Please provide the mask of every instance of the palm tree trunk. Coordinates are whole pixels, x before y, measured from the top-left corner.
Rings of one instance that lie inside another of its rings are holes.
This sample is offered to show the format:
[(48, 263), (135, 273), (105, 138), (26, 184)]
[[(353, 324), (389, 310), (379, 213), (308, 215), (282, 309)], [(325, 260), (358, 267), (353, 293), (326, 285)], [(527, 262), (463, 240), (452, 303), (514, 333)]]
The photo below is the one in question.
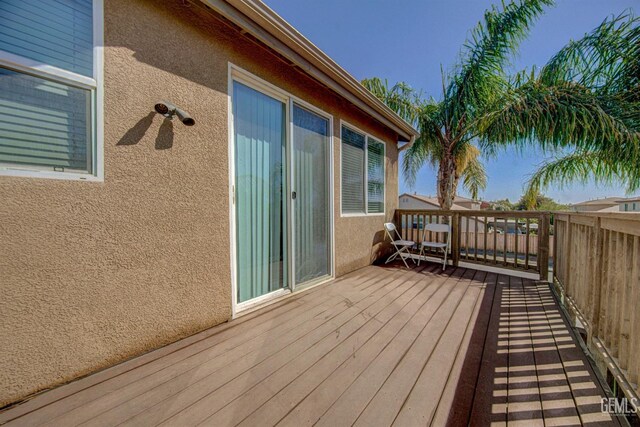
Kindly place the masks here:
[(441, 160), (438, 169), (438, 181), (437, 185), (438, 191), (438, 201), (442, 210), (450, 210), (453, 204), (455, 198), (458, 181), (456, 170), (456, 165), (454, 156), (450, 154), (446, 154)]

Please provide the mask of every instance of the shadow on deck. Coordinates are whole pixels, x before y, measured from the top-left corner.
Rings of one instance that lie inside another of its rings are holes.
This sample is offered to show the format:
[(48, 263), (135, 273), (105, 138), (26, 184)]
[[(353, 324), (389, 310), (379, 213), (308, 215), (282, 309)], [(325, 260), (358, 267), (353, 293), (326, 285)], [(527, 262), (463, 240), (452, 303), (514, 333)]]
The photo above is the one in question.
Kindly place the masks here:
[(618, 423), (600, 412), (600, 398), (605, 394), (561, 313), (548, 285), (519, 278), (462, 268), (449, 268), (444, 272), (432, 262), (408, 270), (398, 265), (367, 267), (161, 349), (45, 393), (0, 414), (0, 421), (15, 425), (117, 425), (276, 425), (438, 425), (568, 425)]
[(523, 425), (527, 426), (621, 425), (619, 420), (601, 412), (601, 400), (605, 395), (600, 379), (596, 376), (547, 283), (503, 275), (487, 277), (487, 286), (469, 345), (456, 393), (456, 404), (450, 412), (449, 425)]

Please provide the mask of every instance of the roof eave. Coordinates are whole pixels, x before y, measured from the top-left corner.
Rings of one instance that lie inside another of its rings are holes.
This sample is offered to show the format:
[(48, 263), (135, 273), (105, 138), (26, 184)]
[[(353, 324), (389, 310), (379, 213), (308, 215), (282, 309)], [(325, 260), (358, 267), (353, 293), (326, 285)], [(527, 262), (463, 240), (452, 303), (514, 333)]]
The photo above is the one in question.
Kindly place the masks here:
[(400, 117), (370, 92), (345, 70), (301, 34), (291, 25), (260, 1), (256, 0), (199, 0), (215, 11), (221, 14), (248, 33), (298, 66), (307, 74), (332, 90), (372, 117), (398, 134), (399, 140), (406, 142), (418, 135), (418, 131)]

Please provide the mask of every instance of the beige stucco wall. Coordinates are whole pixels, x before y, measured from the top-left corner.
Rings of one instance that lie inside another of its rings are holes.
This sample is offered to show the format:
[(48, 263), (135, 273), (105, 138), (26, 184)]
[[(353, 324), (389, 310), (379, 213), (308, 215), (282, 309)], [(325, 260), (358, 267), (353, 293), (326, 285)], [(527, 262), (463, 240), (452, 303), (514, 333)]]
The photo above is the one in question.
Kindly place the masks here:
[[(334, 115), (336, 270), (338, 275), (369, 264), (377, 255), (382, 237), (383, 216), (341, 218), (339, 211), (339, 119), (343, 119), (387, 142), (387, 218), (391, 218), (397, 205), (397, 162), (396, 135), (363, 115), (346, 102), (198, 8), (179, 1), (105, 0), (105, 133), (104, 138), (105, 182), (99, 183), (0, 176), (0, 363), (0, 407), (42, 389), (59, 384), (108, 366), (230, 319), (231, 311), (228, 178), (227, 83), (228, 60)], [(158, 99), (170, 99), (190, 112), (197, 122), (193, 128), (169, 122), (150, 112)]]

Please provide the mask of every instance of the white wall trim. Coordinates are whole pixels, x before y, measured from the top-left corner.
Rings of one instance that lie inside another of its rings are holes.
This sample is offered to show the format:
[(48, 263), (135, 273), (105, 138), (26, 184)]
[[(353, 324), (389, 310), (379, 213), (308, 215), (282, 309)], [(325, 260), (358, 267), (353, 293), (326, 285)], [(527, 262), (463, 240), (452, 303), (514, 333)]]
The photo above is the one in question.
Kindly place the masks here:
[[(90, 90), (96, 88), (96, 81), (94, 78), (72, 72), (27, 58), (0, 49), (0, 66), (2, 66), (16, 71), (65, 84), (73, 87)], [(94, 40), (97, 29), (95, 27), (97, 23), (94, 17)], [(94, 0), (95, 3), (101, 0)], [(94, 53), (95, 51), (95, 42), (94, 43)]]
[(104, 5), (103, 0), (94, 0), (93, 4), (94, 20), (94, 77), (96, 81), (95, 92), (95, 115), (93, 123), (94, 127), (94, 160), (93, 171), (95, 178), (99, 181), (104, 181)]
[(229, 194), (229, 221), (230, 253), (231, 281), (232, 311), (231, 315), (232, 319), (237, 317), (237, 284), (236, 247), (235, 218), (235, 157), (234, 142), (233, 97), (233, 87), (232, 64), (228, 63), (228, 71), (227, 75), (228, 79), (227, 98), (228, 152)]

